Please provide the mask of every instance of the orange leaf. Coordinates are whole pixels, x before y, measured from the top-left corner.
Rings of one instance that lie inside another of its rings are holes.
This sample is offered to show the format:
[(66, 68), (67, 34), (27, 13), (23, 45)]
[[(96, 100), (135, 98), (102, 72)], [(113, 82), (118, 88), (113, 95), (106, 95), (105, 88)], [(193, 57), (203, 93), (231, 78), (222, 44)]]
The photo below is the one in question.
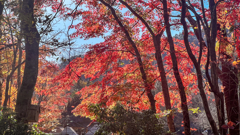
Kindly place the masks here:
[(234, 129), (234, 127), (236, 124), (234, 122), (230, 121), (227, 123), (227, 124), (230, 129)]
[(226, 124), (230, 127), (231, 126), (235, 126), (236, 124), (234, 122), (230, 121)]

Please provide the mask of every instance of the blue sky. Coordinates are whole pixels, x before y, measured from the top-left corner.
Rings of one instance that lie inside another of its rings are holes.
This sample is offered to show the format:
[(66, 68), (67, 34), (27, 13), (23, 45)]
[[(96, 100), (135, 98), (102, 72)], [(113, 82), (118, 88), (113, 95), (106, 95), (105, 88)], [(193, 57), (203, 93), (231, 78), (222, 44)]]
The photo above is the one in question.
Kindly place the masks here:
[[(67, 59), (71, 57), (77, 55), (82, 54), (87, 50), (82, 47), (87, 44), (94, 44), (99, 43), (104, 41), (104, 39), (100, 37), (98, 38), (91, 38), (87, 40), (82, 39), (78, 37), (74, 39), (70, 39), (72, 40), (70, 41), (75, 43), (71, 46), (68, 46), (60, 48), (56, 53), (57, 56), (53, 56), (47, 57), (47, 60), (59, 63), (61, 63), (61, 61), (60, 61), (62, 57)], [(62, 33), (57, 36), (59, 42), (68, 40), (67, 34), (68, 30), (68, 26), (71, 25), (72, 20), (70, 19), (65, 19), (67, 20), (56, 18), (54, 22), (53, 23), (53, 29), (56, 33), (57, 32), (61, 31)], [(69, 7), (74, 8), (75, 4), (71, 4), (71, 2), (70, 0), (66, 0), (65, 4)], [(46, 8), (45, 10), (47, 11), (46, 14), (54, 14), (51, 10), (51, 8)], [(76, 24), (80, 22), (82, 20), (78, 19), (80, 20), (74, 20), (73, 24)], [(71, 29), (69, 32), (69, 34), (73, 33), (75, 30), (76, 29)]]
[[(63, 57), (68, 59), (69, 57), (77, 55), (82, 54), (87, 50), (82, 47), (87, 44), (94, 44), (99, 43), (104, 41), (104, 39), (100, 37), (98, 38), (91, 38), (87, 40), (82, 39), (78, 37), (74, 39), (71, 39), (71, 43), (73, 40), (74, 44), (72, 46), (68, 46), (57, 50), (59, 51), (55, 54), (58, 56), (55, 56), (47, 57), (47, 60), (52, 61), (59, 63), (62, 62), (59, 60)], [(67, 35), (66, 37), (68, 31), (68, 27), (71, 23), (72, 20), (70, 19), (65, 19), (67, 20), (57, 18), (54, 22), (53, 29), (55, 32), (58, 31), (62, 31), (63, 33), (58, 36), (59, 41), (64, 41), (68, 40)], [(69, 7), (70, 7), (74, 8), (75, 4), (71, 4), (71, 2), (70, 0), (66, 0), (65, 4)], [(174, 36), (174, 35), (179, 33), (183, 30), (180, 27), (179, 31), (172, 31), (172, 35)], [(51, 10), (50, 8), (46, 8), (47, 14), (54, 14)], [(73, 24), (76, 24), (80, 22), (81, 21), (79, 18), (78, 20), (74, 20)], [(74, 32), (75, 30), (76, 29), (71, 29), (69, 32), (70, 34)], [(166, 36), (166, 33), (165, 34)]]

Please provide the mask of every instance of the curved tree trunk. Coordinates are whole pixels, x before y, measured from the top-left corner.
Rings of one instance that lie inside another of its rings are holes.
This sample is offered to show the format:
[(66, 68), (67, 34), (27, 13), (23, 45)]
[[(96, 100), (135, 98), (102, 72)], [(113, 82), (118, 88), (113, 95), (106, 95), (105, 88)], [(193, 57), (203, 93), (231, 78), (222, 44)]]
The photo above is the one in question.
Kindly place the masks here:
[(164, 18), (168, 40), (170, 47), (170, 51), (173, 65), (173, 69), (174, 75), (176, 79), (178, 85), (181, 101), (181, 106), (183, 113), (184, 129), (185, 135), (190, 135), (190, 122), (188, 108), (186, 96), (185, 91), (185, 89), (182, 82), (178, 68), (177, 59), (175, 54), (175, 50), (173, 41), (170, 29), (169, 16), (169, 12), (170, 12), (168, 8), (167, 1), (165, 0), (163, 0), (164, 17)]
[[(10, 105), (10, 95), (9, 95), (11, 92), (11, 84), (12, 80), (11, 79), (16, 69), (15, 65), (17, 57), (17, 55), (18, 47), (15, 48), (13, 45), (13, 55), (14, 55), (13, 57), (12, 68), (10, 73), (7, 77), (6, 82), (5, 97), (3, 105), (4, 108), (7, 108), (7, 103), (9, 100), (9, 107)], [(9, 91), (10, 89), (10, 93)], [(13, 38), (12, 39), (13, 41)]]
[[(152, 37), (155, 49), (155, 57), (157, 62), (158, 68), (161, 78), (162, 88), (164, 99), (165, 106), (167, 110), (171, 110), (171, 104), (170, 99), (168, 85), (165, 70), (163, 64), (163, 63), (160, 46), (161, 44), (161, 37), (164, 31), (164, 29), (162, 29), (162, 31), (156, 34), (153, 31), (149, 25), (146, 21), (146, 20), (141, 17), (138, 13), (134, 11), (134, 9), (130, 7), (127, 3), (122, 0), (119, 0), (122, 4), (126, 6), (137, 18), (141, 20), (141, 21), (146, 27), (150, 33)], [(167, 117), (167, 121), (169, 129), (171, 132), (175, 132), (176, 131), (175, 128), (172, 113), (170, 113)]]
[[(211, 114), (208, 103), (204, 90), (203, 83), (203, 79), (200, 67), (201, 55), (200, 53), (199, 58), (198, 62), (196, 58), (193, 54), (189, 44), (188, 37), (188, 31), (187, 24), (185, 20), (186, 12), (186, 5), (185, 0), (182, 0), (182, 7), (181, 22), (183, 26), (184, 30), (184, 41), (188, 54), (194, 65), (196, 69), (197, 73), (198, 82), (198, 86), (203, 103), (203, 106), (205, 110), (206, 115), (213, 131), (215, 133), (213, 134), (218, 134), (218, 132), (216, 124)], [(195, 34), (198, 34), (198, 39), (201, 45), (200, 49), (202, 49), (202, 43), (204, 42), (201, 36), (201, 31), (200, 29), (196, 30), (195, 28)], [(198, 26), (196, 27), (200, 28), (200, 25), (198, 21)], [(193, 19), (190, 17), (188, 17), (189, 20)], [(194, 20), (190, 21), (193, 23)]]
[(122, 29), (125, 34), (126, 37), (132, 46), (135, 52), (137, 61), (138, 62), (141, 74), (141, 76), (144, 82), (145, 92), (147, 93), (147, 97), (148, 97), (150, 103), (151, 109), (154, 112), (156, 112), (155, 102), (156, 102), (152, 93), (151, 92), (152, 87), (152, 83), (150, 83), (147, 79), (147, 75), (144, 69), (144, 66), (142, 61), (141, 56), (135, 43), (132, 39), (130, 35), (122, 23), (119, 19), (113, 7), (107, 3), (103, 0), (100, 0), (100, 2), (104, 4), (106, 6), (111, 10), (112, 14), (119, 25)]
[[(214, 0), (209, 0), (209, 8), (211, 11), (211, 23), (209, 31), (208, 29), (208, 34), (206, 34), (208, 42), (209, 50), (209, 55), (211, 62), (211, 76), (212, 86), (211, 88), (214, 94), (215, 98), (218, 117), (219, 125), (219, 130), (221, 135), (226, 135), (226, 130), (222, 128), (222, 124), (223, 126), (225, 124), (224, 119), (225, 121), (224, 110), (224, 104), (223, 93), (220, 92), (218, 84), (218, 80), (217, 65), (216, 53), (215, 48), (217, 32), (217, 21), (216, 6), (217, 6)], [(208, 81), (210, 81), (209, 79)]]

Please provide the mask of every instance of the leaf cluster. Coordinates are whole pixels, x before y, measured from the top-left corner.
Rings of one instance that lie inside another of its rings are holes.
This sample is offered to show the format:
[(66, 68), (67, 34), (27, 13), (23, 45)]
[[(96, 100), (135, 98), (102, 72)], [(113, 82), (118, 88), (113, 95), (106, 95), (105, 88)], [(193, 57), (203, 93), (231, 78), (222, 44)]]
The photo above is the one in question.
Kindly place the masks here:
[(134, 135), (132, 134), (139, 135), (160, 135), (166, 133), (166, 132), (163, 128), (163, 124), (161, 120), (156, 118), (155, 114), (150, 110), (145, 111), (141, 112), (137, 112), (130, 110), (125, 109), (121, 104), (117, 103), (112, 109), (107, 108), (103, 108), (101, 104), (94, 105), (90, 105), (89, 108), (90, 112), (94, 113), (96, 116), (96, 121), (100, 123), (100, 127), (98, 131), (94, 134), (97, 135), (106, 135), (110, 133), (117, 133), (121, 135)]

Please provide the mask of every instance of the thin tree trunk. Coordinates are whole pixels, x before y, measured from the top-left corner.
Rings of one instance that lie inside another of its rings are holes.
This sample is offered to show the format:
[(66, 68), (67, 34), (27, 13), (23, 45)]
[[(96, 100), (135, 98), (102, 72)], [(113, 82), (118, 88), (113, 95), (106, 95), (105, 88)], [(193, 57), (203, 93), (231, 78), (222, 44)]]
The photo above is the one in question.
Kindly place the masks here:
[[(13, 46), (13, 59), (12, 66), (11, 70), (12, 70), (8, 76), (7, 75), (6, 83), (5, 96), (4, 105), (3, 103), (4, 108), (7, 108), (7, 101), (9, 101), (9, 107), (10, 105), (10, 95), (9, 95), (11, 92), (11, 85), (13, 85), (8, 83), (12, 83), (12, 75), (13, 77), (16, 62), (17, 56), (18, 47)], [(9, 25), (12, 41), (12, 43), (14, 43), (14, 39), (13, 37), (11, 24), (7, 24)], [(8, 22), (10, 23), (10, 21), (8, 18)], [(9, 90), (9, 86), (10, 84), (10, 88)], [(10, 89), (10, 93), (9, 91)]]
[[(210, 43), (211, 45), (210, 38), (209, 30), (205, 29), (205, 33), (207, 38), (208, 50), (207, 58), (207, 62), (205, 66), (205, 70), (207, 79), (211, 89), (209, 90), (214, 93), (214, 96), (216, 105), (218, 120), (218, 128), (221, 130), (219, 130), (221, 135), (225, 135), (227, 131), (221, 127), (221, 126), (225, 124), (224, 119), (225, 119), (224, 112), (224, 106), (223, 93), (219, 91), (218, 84), (217, 86), (216, 85), (216, 83), (214, 86), (212, 79), (210, 78), (209, 71), (210, 59), (211, 55), (210, 57), (211, 51), (210, 53), (211, 48)], [(213, 70), (211, 66), (211, 71)], [(215, 86), (216, 86), (218, 88), (215, 88)], [(212, 74), (214, 73), (212, 72), (211, 72)]]
[[(3, 15), (2, 15), (4, 7), (4, 4), (6, 0), (1, 0), (0, 3), (0, 27), (2, 24)], [(0, 40), (2, 37), (2, 29), (0, 29)]]
[(151, 83), (147, 80), (147, 76), (145, 71), (144, 70), (144, 66), (142, 61), (141, 56), (136, 45), (132, 39), (130, 35), (124, 26), (121, 22), (116, 14), (114, 9), (107, 3), (103, 0), (100, 0), (100, 2), (104, 4), (106, 6), (111, 10), (112, 14), (119, 25), (122, 29), (126, 36), (126, 37), (132, 46), (134, 50), (136, 55), (137, 61), (139, 65), (140, 70), (142, 79), (143, 79), (144, 83), (145, 90), (147, 94), (151, 107), (151, 110), (154, 112), (156, 112), (155, 102), (156, 102), (152, 93), (151, 92), (152, 87), (152, 83)]
[(28, 121), (26, 120), (28, 107), (31, 103), (31, 99), (33, 94), (35, 85), (37, 80), (38, 70), (39, 45), (40, 37), (40, 36), (36, 27), (36, 23), (34, 17), (34, 9), (33, 11), (34, 5), (34, 0), (23, 0), (20, 11), (21, 28), (25, 43), (26, 60), (22, 84), (19, 91), (18, 90), (16, 106), (17, 118), (18, 122), (24, 119), (26, 123)]
[[(200, 62), (199, 63), (193, 54), (189, 44), (188, 37), (188, 31), (187, 24), (185, 20), (186, 10), (186, 5), (185, 0), (182, 0), (182, 9), (181, 22), (183, 26), (184, 30), (184, 40), (185, 44), (188, 54), (194, 65), (196, 69), (197, 73), (198, 82), (198, 86), (203, 103), (203, 104), (205, 111), (207, 117), (212, 129), (214, 134), (218, 134), (218, 132), (216, 124), (211, 114), (208, 103), (204, 90), (203, 85), (203, 80), (201, 71), (200, 66)], [(203, 39), (201, 37), (201, 32), (196, 30), (195, 33), (199, 34), (199, 38), (198, 38), (201, 45), (201, 42), (203, 42)], [(198, 29), (200, 27), (199, 23), (198, 25)], [(200, 56), (199, 57), (199, 62), (200, 60), (201, 62)]]
[[(160, 73), (162, 86), (163, 95), (165, 104), (166, 110), (170, 110), (172, 109), (171, 106), (170, 98), (169, 93), (168, 85), (165, 71), (163, 63), (162, 58), (160, 47), (160, 38), (162, 34), (162, 33), (156, 36), (156, 40), (154, 44), (155, 48), (156, 52), (155, 50), (155, 55), (157, 62), (158, 68)], [(173, 117), (172, 113), (170, 113), (167, 117), (167, 121), (169, 129), (172, 132), (176, 132), (174, 124)], [(163, 30), (162, 31), (163, 33)]]
[[(225, 61), (223, 61), (222, 64), (222, 79), (223, 77), (222, 83), (224, 87), (224, 93), (226, 108), (227, 113), (228, 121), (233, 121), (231, 122), (237, 123), (238, 119), (239, 108), (238, 99), (237, 89), (238, 87), (237, 69), (235, 68), (229, 63)], [(239, 135), (239, 130), (238, 132), (239, 125), (238, 123), (238, 125), (233, 128), (235, 129), (230, 129), (230, 135)]]
[[(1, 59), (1, 55), (0, 58), (0, 78), (2, 78), (0, 81), (0, 106), (2, 106), (2, 94), (3, 90), (2, 87), (3, 79), (2, 68)], [(2, 15), (4, 7), (5, 0), (1, 1), (0, 2), (0, 27), (2, 25), (2, 21), (3, 15)], [(0, 40), (2, 37), (2, 31), (0, 28)]]
[(4, 104), (3, 105), (5, 109), (7, 106), (7, 102), (9, 98), (8, 92), (9, 88), (9, 83), (11, 78), (16, 70), (17, 69), (20, 67), (21, 67), (21, 65), (26, 61), (24, 61), (17, 66), (12, 69), (11, 73), (7, 76), (6, 83), (5, 96)]
[[(162, 31), (156, 35), (154, 33), (146, 21), (136, 12), (125, 2), (123, 0), (119, 0), (122, 4), (126, 6), (136, 17), (142, 21), (142, 22), (146, 27), (150, 33), (151, 33), (155, 49), (155, 57), (157, 62), (158, 68), (161, 78), (162, 87), (164, 99), (166, 110), (171, 110), (171, 104), (170, 99), (168, 86), (166, 76), (165, 70), (163, 64), (161, 52), (160, 46), (161, 44), (161, 37), (164, 31), (164, 29), (162, 29)], [(172, 113), (170, 113), (167, 117), (167, 121), (169, 129), (171, 132), (175, 132), (176, 131), (175, 128)]]
[[(238, 122), (239, 111), (238, 94), (237, 95), (238, 87), (238, 72), (237, 68), (232, 65), (226, 58), (226, 57), (230, 57), (231, 59), (231, 56), (227, 55), (225, 51), (221, 51), (221, 48), (220, 50), (220, 55), (224, 56), (223, 57), (223, 59), (221, 59), (222, 67), (222, 72), (221, 72), (219, 77), (221, 78), (223, 87), (224, 87), (224, 95), (225, 99), (226, 109), (228, 120), (229, 121), (236, 123)], [(220, 45), (223, 44), (228, 44), (226, 31), (225, 27), (221, 29), (219, 24), (218, 30), (219, 30), (221, 34)], [(239, 135), (239, 130), (238, 132), (239, 126), (239, 124), (235, 126), (234, 129), (229, 128), (230, 134), (231, 135)]]
[(224, 110), (224, 103), (223, 94), (221, 93), (220, 92), (218, 84), (217, 64), (216, 54), (215, 50), (215, 46), (217, 33), (217, 23), (216, 6), (217, 6), (214, 0), (209, 0), (209, 7), (211, 11), (211, 22), (209, 34), (207, 35), (208, 41), (211, 44), (208, 44), (209, 48), (209, 54), (211, 62), (211, 77), (212, 85), (213, 87), (211, 88), (214, 93), (215, 98), (216, 100), (216, 104), (218, 115), (219, 126), (220, 134), (222, 135), (226, 135), (226, 130), (224, 130), (221, 126), (225, 124), (224, 119), (225, 121)]
[[(3, 93), (2, 88), (3, 79), (2, 68), (2, 64), (0, 63), (0, 79), (1, 77), (0, 82), (0, 107), (2, 107), (2, 91)], [(0, 56), (0, 61), (1, 63), (1, 54)]]
[(169, 17), (169, 12), (170, 12), (168, 8), (167, 2), (166, 0), (162, 0), (164, 11), (164, 18), (168, 40), (170, 46), (170, 50), (173, 66), (173, 71), (178, 85), (181, 101), (181, 107), (183, 112), (184, 130), (185, 135), (190, 135), (190, 122), (188, 108), (186, 96), (185, 91), (185, 89), (182, 82), (179, 72), (178, 68), (177, 59), (175, 54), (175, 50), (173, 41), (170, 28)]
[(11, 88), (11, 84), (8, 83), (12, 82), (11, 79), (16, 69), (15, 65), (17, 56), (17, 46), (16, 49), (13, 45), (13, 50), (14, 56), (12, 64), (12, 69), (10, 70), (12, 70), (8, 76), (7, 77), (6, 82), (5, 97), (4, 103), (3, 106), (5, 108), (7, 108), (7, 103), (9, 99), (9, 104), (10, 102), (9, 87), (10, 84), (10, 90)]
[[(17, 84), (18, 90), (17, 88), (18, 92), (20, 90), (21, 82), (21, 65), (18, 69), (17, 76)], [(19, 50), (18, 62), (18, 66), (22, 61), (22, 53), (21, 42), (18, 44)], [(21, 39), (22, 38), (17, 39), (21, 41)]]
[[(238, 69), (238, 100), (239, 110), (240, 108), (240, 72)], [(240, 114), (238, 116), (238, 123), (237, 124), (239, 125), (240, 123)], [(239, 127), (238, 129), (239, 131), (239, 135), (240, 133), (240, 126), (237, 127)], [(240, 110), (238, 111), (240, 112)]]

